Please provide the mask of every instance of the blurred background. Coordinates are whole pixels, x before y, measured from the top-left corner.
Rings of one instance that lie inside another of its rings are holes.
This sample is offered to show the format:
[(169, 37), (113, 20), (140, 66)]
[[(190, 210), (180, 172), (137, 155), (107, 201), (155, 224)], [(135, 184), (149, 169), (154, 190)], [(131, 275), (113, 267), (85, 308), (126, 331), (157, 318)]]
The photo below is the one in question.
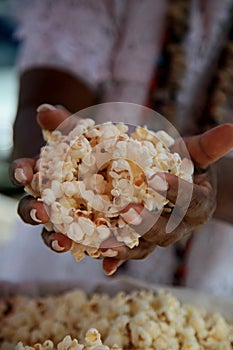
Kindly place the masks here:
[[(70, 82), (70, 76), (83, 87), (83, 84), (96, 94), (94, 101), (103, 96), (105, 87), (106, 93), (102, 101), (115, 101), (118, 92), (118, 100), (144, 104), (166, 117), (177, 129), (181, 135), (196, 134), (223, 123), (233, 121), (233, 0), (143, 0), (87, 1), (59, 0), (0, 0), (0, 188), (0, 248), (14, 234), (20, 234), (16, 224), (18, 200), (23, 193), (11, 184), (8, 173), (9, 161), (13, 145), (13, 129), (18, 100), (19, 80), (18, 66), (21, 72), (30, 72), (30, 67), (37, 68), (39, 79), (43, 80), (42, 87), (34, 90), (31, 82), (27, 87), (27, 93), (34, 91), (37, 98), (40, 91), (56, 95), (47, 100), (53, 105), (63, 104), (72, 111), (71, 105), (75, 106), (82, 98), (72, 86), (67, 93), (67, 85), (52, 79), (51, 86), (42, 74), (40, 68), (54, 67)], [(35, 116), (37, 106), (45, 102), (44, 98), (34, 105), (33, 109), (26, 112), (28, 119), (16, 123), (21, 140), (25, 141), (24, 156), (28, 156), (28, 143), (32, 146), (36, 144), (31, 124), (32, 120), (39, 130), (32, 112)], [(207, 234), (198, 237), (205, 237), (209, 253), (211, 241), (213, 245), (211, 256), (215, 258), (221, 255), (218, 249), (219, 244), (217, 240), (220, 232), (223, 238), (224, 229), (217, 225), (215, 229), (211, 226)], [(178, 267), (185, 267), (186, 253), (190, 251), (190, 245), (181, 242), (172, 253)], [(197, 254), (192, 256), (200, 263), (196, 271), (202, 271), (202, 265), (206, 264), (206, 251), (200, 239), (197, 246), (203, 254), (201, 259), (196, 259)], [(228, 259), (229, 269), (222, 265), (224, 273), (218, 273), (221, 278), (227, 270), (232, 280), (232, 262)], [(232, 225), (226, 226), (226, 236), (232, 244)], [(24, 48), (15, 35), (19, 27), (18, 35), (25, 40)], [(72, 95), (75, 101), (66, 106), (64, 101)], [(222, 249), (221, 261), (228, 254)], [(20, 28), (15, 18), (16, 14), (21, 20)], [(15, 247), (23, 256), (24, 252), (16, 245)], [(233, 293), (233, 281), (231, 283), (229, 292)], [(209, 266), (214, 272), (213, 260)], [(232, 250), (226, 242), (226, 248), (230, 249), (232, 258)], [(17, 60), (20, 51), (21, 61)], [(83, 96), (88, 95), (85, 88)], [(118, 6), (122, 4), (122, 13)], [(63, 102), (60, 96), (66, 96)], [(12, 257), (16, 255), (13, 248)], [(206, 276), (210, 275), (207, 268)], [(124, 25), (122, 30), (120, 23)], [(26, 231), (25, 226), (21, 230)]]
[(12, 231), (12, 226), (14, 223), (16, 215), (17, 195), (12, 195), (11, 191), (11, 187), (8, 176), (8, 167), (7, 158), (8, 158), (12, 148), (12, 132), (13, 124), (16, 112), (18, 88), (18, 80), (15, 63), (20, 43), (15, 37), (14, 34), (17, 24), (11, 15), (9, 2), (6, 0), (0, 0), (0, 101), (1, 111), (0, 134), (0, 185), (1, 189), (0, 198), (0, 244), (2, 244), (9, 236)]

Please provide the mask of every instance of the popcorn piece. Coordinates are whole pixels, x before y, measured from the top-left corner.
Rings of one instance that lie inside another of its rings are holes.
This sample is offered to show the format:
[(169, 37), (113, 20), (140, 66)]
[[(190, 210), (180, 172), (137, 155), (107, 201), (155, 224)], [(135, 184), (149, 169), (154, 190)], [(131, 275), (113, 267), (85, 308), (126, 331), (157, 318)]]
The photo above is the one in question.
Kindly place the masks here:
[(157, 138), (166, 146), (169, 147), (173, 145), (174, 143), (174, 139), (165, 132), (166, 131), (161, 130), (156, 133)]
[(85, 256), (85, 246), (84, 246), (80, 244), (78, 244), (73, 241), (72, 244), (72, 245), (70, 250), (76, 261), (81, 261)]
[(76, 339), (72, 340), (72, 338), (68, 335), (57, 345), (57, 350), (83, 350), (84, 346), (85, 345), (78, 344), (78, 341)]
[[(85, 252), (97, 257), (100, 255), (97, 250), (102, 242), (110, 237), (114, 237), (119, 241), (131, 248), (138, 246), (140, 237), (137, 231), (137, 227), (141, 222), (140, 217), (135, 221), (129, 222), (121, 212), (128, 204), (133, 203), (141, 205), (150, 211), (162, 211), (169, 202), (164, 195), (158, 193), (167, 189), (167, 183), (156, 176), (156, 172), (169, 172), (186, 180), (192, 182), (193, 166), (192, 162), (186, 158), (182, 160), (179, 154), (170, 152), (169, 147), (174, 144), (174, 139), (162, 130), (156, 132), (148, 130), (147, 127), (137, 127), (134, 133), (128, 134), (128, 126), (123, 123), (114, 124), (109, 122), (97, 126), (92, 119), (72, 119), (69, 128), (63, 134), (61, 130), (49, 131), (43, 130), (44, 138), (49, 142), (42, 149), (31, 184), (25, 187), (26, 191), (44, 203), (50, 218), (50, 222), (46, 223), (46, 228), (65, 234), (75, 242), (71, 251), (78, 260), (85, 256)], [(101, 217), (105, 223), (99, 224), (95, 221)], [(154, 186), (149, 186), (150, 178), (154, 179)], [(128, 225), (133, 223), (134, 230)]]
[(89, 346), (93, 346), (102, 345), (102, 342), (101, 341), (99, 332), (96, 329), (92, 328), (88, 330), (86, 334), (85, 340), (87, 345)]

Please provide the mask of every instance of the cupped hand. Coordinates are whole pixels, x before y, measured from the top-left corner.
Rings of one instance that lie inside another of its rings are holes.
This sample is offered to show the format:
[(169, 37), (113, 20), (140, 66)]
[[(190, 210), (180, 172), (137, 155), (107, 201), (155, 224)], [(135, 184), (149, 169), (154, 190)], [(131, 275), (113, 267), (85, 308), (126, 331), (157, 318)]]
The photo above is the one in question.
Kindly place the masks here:
[[(182, 189), (182, 193), (192, 193), (189, 206), (185, 208), (180, 207), (180, 213), (183, 218), (176, 228), (166, 234), (166, 228), (170, 217), (169, 213), (164, 212), (155, 219), (155, 214), (146, 210), (138, 205), (131, 205), (124, 210), (121, 214), (124, 220), (130, 224), (137, 232), (142, 233), (139, 244), (136, 248), (131, 249), (123, 245), (114, 247), (114, 243), (112, 240), (104, 242), (101, 248), (103, 255), (103, 268), (106, 274), (110, 275), (114, 273), (123, 261), (131, 259), (140, 259), (144, 258), (155, 249), (156, 246), (166, 246), (175, 242), (201, 224), (205, 223), (209, 219), (213, 213), (216, 205), (216, 188), (215, 183), (210, 165), (211, 165), (227, 153), (233, 148), (233, 124), (226, 124), (215, 128), (203, 134), (184, 139), (195, 168), (193, 185), (171, 174), (163, 173), (158, 175), (167, 182), (166, 196), (171, 202), (175, 203), (177, 198), (178, 190)], [(18, 209), (18, 213), (25, 222), (33, 225), (44, 224), (49, 221), (48, 215), (43, 203), (30, 196), (26, 196), (21, 199)], [(19, 186), (25, 186), (31, 182), (35, 169), (36, 159), (26, 158), (16, 160), (12, 163), (10, 171), (12, 181)], [(37, 118), (38, 122), (42, 129), (55, 130), (70, 114), (63, 109), (57, 109), (46, 106), (39, 109)], [(42, 233), (42, 237), (46, 245), (56, 252), (64, 252), (70, 250), (72, 242), (69, 238), (59, 233), (49, 232), (44, 228)], [(113, 258), (104, 257), (104, 252), (109, 248), (116, 250), (118, 255)], [(152, 177), (149, 185), (159, 191)]]

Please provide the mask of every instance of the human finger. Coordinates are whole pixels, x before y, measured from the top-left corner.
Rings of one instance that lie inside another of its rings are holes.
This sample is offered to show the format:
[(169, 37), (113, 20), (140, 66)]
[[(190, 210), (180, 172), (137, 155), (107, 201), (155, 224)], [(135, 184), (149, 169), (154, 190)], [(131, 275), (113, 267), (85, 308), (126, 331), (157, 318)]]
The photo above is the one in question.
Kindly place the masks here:
[(162, 208), (159, 210), (150, 211), (143, 206), (139, 204), (131, 203), (122, 211), (120, 213), (121, 218), (134, 230), (141, 236), (143, 236), (156, 222), (159, 218), (162, 212)]
[(185, 237), (192, 232), (193, 228), (193, 226), (183, 220), (171, 231), (167, 232), (167, 227), (166, 225), (166, 230), (162, 236), (161, 236), (160, 240), (157, 245), (161, 247), (166, 247), (173, 244), (179, 240), (180, 239)]
[(186, 203), (193, 191), (193, 188), (194, 184), (187, 181), (173, 174), (167, 173), (157, 173), (155, 176), (156, 178), (161, 177), (161, 180), (167, 185), (165, 191), (163, 188), (159, 189), (157, 185), (154, 185), (154, 177), (152, 177), (149, 181), (149, 186), (155, 190), (162, 195), (172, 203), (175, 204), (177, 200), (178, 194), (180, 203), (177, 204), (182, 208), (182, 204)]
[(124, 260), (120, 260), (115, 258), (108, 257), (103, 259), (102, 267), (106, 275), (109, 276), (113, 275), (117, 270), (124, 262)]
[(24, 186), (30, 183), (32, 180), (34, 172), (34, 168), (36, 163), (36, 159), (32, 158), (19, 158), (21, 159), (14, 160), (11, 165), (9, 169), (10, 176), (11, 180), (15, 185), (20, 186)]
[(233, 149), (233, 124), (224, 124), (212, 129), (211, 129), (204, 133), (199, 135), (188, 138), (185, 141), (189, 152), (194, 162), (201, 168), (205, 168), (219, 159)]
[[(111, 249), (117, 252), (117, 255), (110, 259), (122, 260), (137, 259), (142, 259), (146, 257), (154, 248), (155, 247), (151, 244), (152, 243), (147, 241), (140, 237), (139, 241), (139, 245), (133, 248), (129, 248), (124, 244), (117, 241), (113, 242), (114, 240), (115, 239), (110, 239), (105, 241), (101, 246), (100, 248), (100, 252), (104, 252), (109, 249)], [(108, 257), (104, 257), (104, 259), (110, 258)]]
[(195, 183), (193, 187), (193, 193), (185, 219), (189, 224), (197, 226), (202, 224), (206, 222), (212, 215), (216, 207), (216, 189), (215, 180), (216, 179), (212, 180), (207, 171), (206, 173), (200, 174), (195, 176)]
[(43, 228), (41, 235), (44, 242), (46, 246), (47, 246), (52, 250), (58, 253), (69, 251), (72, 245), (72, 240), (70, 239), (66, 236), (60, 233), (50, 232)]
[(142, 221), (141, 212), (143, 211), (143, 207), (141, 205), (135, 204), (129, 204), (120, 212), (120, 216), (125, 222), (134, 226), (140, 225)]
[(32, 225), (36, 225), (48, 222), (49, 218), (49, 217), (44, 204), (43, 203), (38, 201), (34, 198), (31, 196), (24, 196), (20, 201), (18, 207), (18, 213), (22, 220), (27, 223)]
[(54, 130), (67, 119), (70, 115), (70, 114), (66, 109), (61, 106), (57, 108), (56, 107), (49, 104), (43, 104), (38, 107), (37, 112), (38, 112), (37, 119), (38, 123), (42, 129), (53, 131)]
[(168, 188), (166, 194), (166, 198), (175, 205), (175, 215), (185, 216), (185, 220), (191, 223), (196, 226), (206, 221), (211, 215), (215, 207), (215, 191), (213, 187), (213, 180), (211, 179), (210, 172), (206, 171), (205, 173), (195, 175), (195, 182), (191, 183), (172, 174), (163, 173), (162, 174), (168, 185)]
[[(142, 214), (143, 222), (151, 221), (150, 225), (148, 225), (149, 229), (144, 231), (139, 240), (139, 248), (145, 249), (145, 256), (157, 246), (167, 246), (174, 243), (189, 232), (190, 232), (193, 227), (191, 223), (191, 219), (186, 221), (186, 217), (182, 210), (176, 210), (173, 219), (175, 224), (171, 231), (170, 222), (171, 214), (167, 212), (161, 211), (144, 213)], [(135, 250), (133, 259), (138, 259), (143, 258), (143, 253), (139, 251)], [(118, 254), (117, 257), (124, 258), (124, 251), (123, 254)], [(145, 216), (144, 217), (145, 213), (150, 215), (151, 217)], [(197, 220), (192, 219), (195, 221), (195, 226), (197, 226)], [(200, 218), (202, 216), (199, 214)], [(138, 231), (138, 227), (136, 230)]]
[[(136, 204), (130, 204), (127, 211), (120, 214), (123, 219), (129, 226), (133, 230), (145, 240), (150, 242), (157, 243), (159, 240), (159, 235), (163, 233), (167, 222), (166, 213), (161, 216), (163, 212), (163, 207), (159, 210), (149, 211), (144, 207), (140, 205)], [(153, 233), (151, 236), (151, 231)]]
[(112, 274), (118, 269), (117, 261), (138, 260), (146, 258), (157, 246), (166, 247), (173, 244), (181, 238), (185, 236), (192, 231), (192, 226), (183, 221), (170, 233), (166, 233), (166, 222), (163, 217), (160, 223), (156, 224), (147, 237), (140, 238), (138, 246), (131, 249), (124, 245), (112, 248), (117, 251), (117, 255), (113, 258), (104, 258), (103, 265), (104, 269), (113, 271)]

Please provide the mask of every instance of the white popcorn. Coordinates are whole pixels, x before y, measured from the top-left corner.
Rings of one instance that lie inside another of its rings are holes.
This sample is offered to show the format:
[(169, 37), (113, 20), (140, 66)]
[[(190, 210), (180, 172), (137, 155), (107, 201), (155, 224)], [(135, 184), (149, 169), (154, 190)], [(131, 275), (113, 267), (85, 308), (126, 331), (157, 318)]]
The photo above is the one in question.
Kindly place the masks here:
[[(169, 172), (186, 180), (192, 182), (193, 166), (192, 162), (186, 158), (182, 160), (179, 154), (170, 152), (169, 147), (174, 144), (174, 139), (162, 130), (155, 132), (149, 130), (145, 127), (137, 127), (134, 133), (128, 134), (128, 126), (123, 123), (114, 124), (109, 122), (97, 126), (92, 119), (72, 119), (70, 129), (63, 134), (58, 130), (53, 132), (44, 131), (44, 137), (48, 142), (46, 146), (42, 148), (40, 157), (36, 165), (36, 172), (29, 186), (24, 189), (46, 205), (50, 218), (50, 222), (46, 223), (46, 228), (65, 234), (75, 242), (71, 251), (79, 261), (89, 249), (93, 257), (101, 255), (96, 251), (104, 240), (113, 237), (132, 249), (139, 244), (140, 236), (137, 232), (137, 226), (139, 222), (132, 228), (120, 217), (121, 212), (128, 204), (133, 203), (143, 206), (150, 211), (162, 211), (169, 202), (166, 198), (149, 185), (149, 180), (158, 172)], [(102, 218), (105, 222), (100, 224), (95, 223), (98, 218)], [(164, 190), (164, 180), (162, 188), (157, 190)]]
[(84, 233), (80, 226), (78, 222), (74, 222), (70, 224), (67, 234), (69, 238), (73, 240), (75, 242), (81, 242), (84, 236)]
[(165, 132), (162, 130), (161, 130), (156, 133), (156, 137), (166, 146), (169, 147), (173, 145), (174, 143), (174, 139)]
[(62, 188), (62, 190), (67, 197), (73, 197), (76, 193), (76, 196), (78, 192), (80, 195), (79, 185), (78, 181), (72, 181), (70, 182), (66, 181), (61, 184)]
[(61, 350), (123, 350), (116, 345), (114, 345), (111, 347), (104, 345), (103, 344), (100, 338), (100, 334), (99, 333), (96, 329), (92, 328), (86, 332), (84, 343), (85, 344), (80, 344), (78, 340), (76, 339), (72, 339), (70, 335), (65, 336), (65, 338), (57, 344), (57, 346), (55, 349), (53, 342), (49, 340), (46, 341), (42, 344), (36, 344), (33, 346), (24, 346), (22, 342), (20, 342), (16, 345), (15, 350), (56, 350), (54, 349)]
[(96, 227), (96, 232), (97, 230), (98, 236), (99, 236), (101, 241), (103, 241), (109, 237), (110, 235), (110, 229), (105, 225), (100, 225)]
[(78, 341), (76, 339), (72, 340), (72, 338), (68, 335), (57, 345), (57, 350), (83, 350), (84, 346), (85, 345), (78, 344)]
[(63, 205), (63, 207), (59, 202), (55, 201), (55, 202), (51, 204), (50, 211), (51, 221), (52, 221), (54, 225), (59, 224), (70, 224), (73, 220), (73, 218), (69, 215), (69, 211), (71, 211)]
[(140, 235), (127, 225), (126, 225), (119, 229), (113, 229), (114, 234), (116, 238), (119, 242), (122, 242), (130, 248), (132, 248), (139, 245), (139, 241)]
[(93, 232), (94, 232), (95, 226), (93, 222), (88, 218), (83, 217), (79, 217), (78, 220), (78, 222), (81, 228), (86, 235), (91, 236), (92, 236)]
[(56, 197), (53, 191), (51, 190), (53, 189), (48, 188), (46, 189), (44, 189), (41, 194), (41, 198), (42, 198), (44, 203), (48, 206), (52, 205), (55, 202), (56, 198)]
[(184, 158), (182, 161), (180, 168), (180, 173), (179, 175), (184, 179), (190, 182), (191, 182), (193, 171), (194, 173), (194, 166), (190, 159)]
[(152, 337), (147, 333), (143, 327), (138, 326), (134, 326), (131, 330), (132, 338), (134, 344), (138, 344), (140, 347), (144, 346), (147, 350), (152, 344)]
[(58, 198), (62, 197), (63, 193), (63, 190), (62, 185), (59, 181), (55, 180), (53, 180), (51, 184), (51, 189), (53, 192), (55, 197)]
[[(227, 322), (220, 314), (208, 312), (193, 306), (183, 304), (167, 290), (161, 290), (155, 293), (147, 290), (134, 291), (128, 294), (120, 292), (113, 297), (103, 294), (86, 295), (82, 290), (73, 290), (62, 295), (42, 297), (35, 299), (23, 296), (18, 296), (14, 299), (12, 312), (5, 314), (7, 303), (0, 308), (1, 350), (16, 350), (121, 350), (125, 349), (136, 350), (182, 350), (212, 349), (217, 350), (232, 349), (233, 333), (233, 325)], [(94, 254), (94, 248), (89, 254)], [(2, 299), (1, 303), (6, 302)]]

